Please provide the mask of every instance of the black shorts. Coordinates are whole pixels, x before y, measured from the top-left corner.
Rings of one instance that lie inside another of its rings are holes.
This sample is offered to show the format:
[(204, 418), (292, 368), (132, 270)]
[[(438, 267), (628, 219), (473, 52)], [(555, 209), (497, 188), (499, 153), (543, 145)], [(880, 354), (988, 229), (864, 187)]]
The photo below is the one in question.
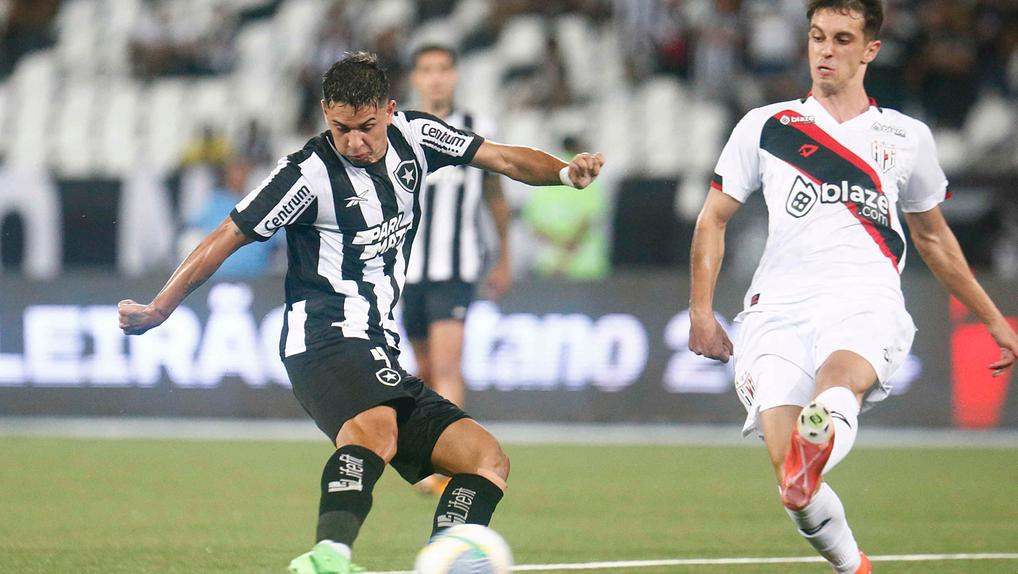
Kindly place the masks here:
[(283, 359), (296, 398), (322, 431), (333, 441), (346, 421), (358, 414), (378, 405), (387, 405), (396, 409), (398, 429), (397, 452), (391, 464), (406, 481), (415, 483), (433, 473), (431, 453), (442, 432), (452, 423), (469, 416), (462, 410), (424, 385), (420, 379), (409, 374), (400, 367), (395, 354), (379, 343), (356, 339), (348, 339), (321, 349), (311, 350)]
[(456, 280), (436, 282), (406, 283), (402, 295), (403, 311), (402, 315), (404, 327), (408, 336), (413, 339), (426, 338), (430, 324), (439, 320), (452, 319), (464, 320), (470, 303), (474, 300), (476, 289), (475, 284)]

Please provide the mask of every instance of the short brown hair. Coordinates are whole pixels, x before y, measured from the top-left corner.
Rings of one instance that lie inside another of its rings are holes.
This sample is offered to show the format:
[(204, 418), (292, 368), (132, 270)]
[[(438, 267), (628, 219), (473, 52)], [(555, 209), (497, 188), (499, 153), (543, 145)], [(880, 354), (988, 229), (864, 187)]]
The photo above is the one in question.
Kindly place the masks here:
[(883, 9), (882, 0), (809, 0), (807, 8), (807, 20), (811, 22), (815, 11), (823, 9), (832, 9), (843, 13), (852, 12), (858, 12), (862, 14), (864, 19), (864, 33), (867, 39), (871, 40), (876, 39), (882, 26), (883, 18)]
[(357, 109), (366, 106), (375, 106), (384, 105), (389, 95), (389, 84), (386, 72), (379, 63), (376, 55), (365, 52), (345, 53), (343, 58), (335, 63), (323, 76), (323, 98), (327, 104), (345, 104)]

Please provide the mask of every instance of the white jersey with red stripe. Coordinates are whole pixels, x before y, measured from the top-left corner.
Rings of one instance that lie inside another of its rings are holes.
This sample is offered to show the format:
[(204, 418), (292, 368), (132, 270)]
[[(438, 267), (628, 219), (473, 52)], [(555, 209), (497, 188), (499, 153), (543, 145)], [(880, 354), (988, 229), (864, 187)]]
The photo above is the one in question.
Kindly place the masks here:
[(778, 103), (751, 110), (734, 129), (718, 161), (711, 186), (743, 203), (754, 190), (762, 188), (769, 215), (767, 244), (745, 300), (745, 310), (759, 310), (801, 302), (820, 294), (890, 296), (902, 301), (899, 275), (904, 266), (905, 240), (896, 206), (904, 212), (926, 212), (947, 198), (947, 179), (938, 163), (932, 134), (925, 124), (897, 111), (878, 107), (874, 101), (865, 113), (839, 124), (811, 95), (804, 99)]

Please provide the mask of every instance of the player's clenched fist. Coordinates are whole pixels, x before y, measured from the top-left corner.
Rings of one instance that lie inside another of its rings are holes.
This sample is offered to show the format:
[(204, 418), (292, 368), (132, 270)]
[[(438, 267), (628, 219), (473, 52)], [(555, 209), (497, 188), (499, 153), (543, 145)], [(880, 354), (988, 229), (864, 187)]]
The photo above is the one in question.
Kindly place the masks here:
[(690, 328), (689, 341), (689, 349), (696, 354), (727, 363), (733, 352), (733, 345), (726, 333), (713, 315), (708, 319), (700, 320), (692, 319)]
[(600, 153), (593, 154), (584, 152), (575, 156), (573, 160), (568, 164), (568, 175), (570, 180), (576, 188), (583, 189), (593, 181), (599, 174), (601, 168), (604, 163), (604, 156)]
[(132, 300), (129, 299), (118, 302), (119, 320), (119, 326), (126, 335), (139, 335), (161, 324), (166, 319), (166, 315), (163, 314), (153, 306), (139, 304)]

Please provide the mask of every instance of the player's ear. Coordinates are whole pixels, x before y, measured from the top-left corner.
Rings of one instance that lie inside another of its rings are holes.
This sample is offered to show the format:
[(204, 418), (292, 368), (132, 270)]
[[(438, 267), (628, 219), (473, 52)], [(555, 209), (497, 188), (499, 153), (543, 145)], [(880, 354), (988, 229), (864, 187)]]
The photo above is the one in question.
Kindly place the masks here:
[(386, 117), (387, 121), (391, 121), (392, 116), (396, 109), (396, 101), (391, 99), (390, 99), (386, 106)]
[(869, 42), (865, 51), (863, 55), (863, 59), (862, 63), (867, 64), (873, 61), (876, 57), (881, 47), (881, 43), (880, 40), (874, 40)]

